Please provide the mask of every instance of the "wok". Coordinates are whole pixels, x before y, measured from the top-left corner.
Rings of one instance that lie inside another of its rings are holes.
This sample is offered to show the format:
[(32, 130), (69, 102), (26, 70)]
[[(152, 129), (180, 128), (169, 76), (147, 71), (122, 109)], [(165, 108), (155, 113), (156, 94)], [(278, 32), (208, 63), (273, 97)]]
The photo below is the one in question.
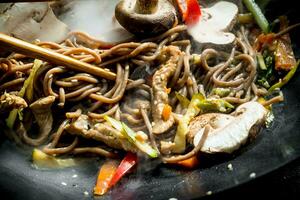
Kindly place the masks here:
[[(156, 162), (150, 162), (147, 160), (141, 160), (136, 172), (124, 177), (119, 184), (115, 187), (106, 195), (94, 199), (168, 199), (172, 198), (183, 199), (196, 199), (207, 195), (210, 191), (214, 194), (242, 184), (251, 180), (250, 174), (255, 173), (255, 177), (259, 177), (272, 171), (284, 165), (300, 156), (300, 95), (297, 94), (300, 90), (300, 74), (298, 70), (295, 78), (293, 78), (283, 90), (285, 102), (274, 105), (274, 110), (275, 120), (269, 128), (263, 130), (255, 140), (234, 154), (229, 156), (219, 156), (204, 159), (200, 168), (195, 170), (189, 171), (166, 166)], [(36, 170), (31, 166), (30, 157), (31, 148), (22, 148), (17, 146), (4, 138), (0, 138), (0, 187), (12, 199), (93, 199), (92, 192), (97, 172), (100, 165), (101, 161), (94, 158), (86, 160), (76, 167), (63, 169), (51, 170)], [(277, 1), (272, 1), (266, 9), (269, 20), (281, 14), (287, 14), (292, 23), (299, 21), (299, 15), (297, 16), (296, 1), (288, 1)], [(299, 59), (300, 42), (299, 37), (294, 37), (300, 33), (299, 30), (292, 33), (292, 40), (295, 44), (294, 49)], [(233, 170), (228, 169), (229, 164), (233, 166)]]

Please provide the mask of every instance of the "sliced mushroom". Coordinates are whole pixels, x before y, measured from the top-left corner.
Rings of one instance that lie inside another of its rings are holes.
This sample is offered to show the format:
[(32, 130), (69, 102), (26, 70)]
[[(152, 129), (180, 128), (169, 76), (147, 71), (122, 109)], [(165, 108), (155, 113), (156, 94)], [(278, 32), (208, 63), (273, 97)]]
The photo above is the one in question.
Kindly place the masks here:
[(5, 33), (27, 41), (31, 42), (37, 39), (47, 41), (60, 42), (64, 40), (68, 33), (68, 29), (66, 25), (56, 18), (52, 10), (47, 3), (17, 3), (15, 4), (8, 4), (0, 5), (1, 9), (0, 18), (0, 31)]
[(235, 22), (238, 12), (238, 8), (236, 4), (230, 2), (224, 1), (219, 1), (210, 7), (202, 9), (202, 15), (197, 23), (188, 27), (188, 32), (193, 38), (197, 42), (203, 45), (225, 45), (232, 44), (235, 39), (235, 35), (229, 32), (232, 28)]
[(132, 33), (141, 37), (146, 37), (152, 35), (156, 35), (162, 33), (166, 31), (172, 27), (176, 19), (176, 13), (175, 9), (171, 3), (167, 0), (121, 0), (117, 5), (115, 9), (115, 14), (116, 18), (121, 25), (127, 30)]
[(39, 136), (36, 138), (32, 138), (27, 135), (26, 131), (23, 131), (22, 136), (23, 140), (28, 144), (34, 146), (38, 146), (44, 143), (47, 139), (52, 129), (53, 121), (52, 113), (51, 108), (52, 105), (55, 100), (55, 96), (49, 96), (37, 100), (30, 105), (30, 109), (32, 110), (35, 120), (36, 120), (39, 127)]
[(239, 148), (243, 144), (246, 142), (248, 137), (253, 134), (257, 134), (266, 117), (267, 111), (262, 105), (256, 102), (249, 102), (243, 104), (237, 108), (233, 115), (229, 115), (217, 113), (210, 113), (201, 115), (194, 119), (189, 126), (190, 130), (188, 137), (189, 141), (195, 145), (193, 146), (197, 146), (202, 136), (205, 126), (208, 125), (210, 126), (210, 131), (207, 138), (202, 146), (201, 151), (207, 153), (217, 153), (221, 152), (226, 153), (231, 153)]

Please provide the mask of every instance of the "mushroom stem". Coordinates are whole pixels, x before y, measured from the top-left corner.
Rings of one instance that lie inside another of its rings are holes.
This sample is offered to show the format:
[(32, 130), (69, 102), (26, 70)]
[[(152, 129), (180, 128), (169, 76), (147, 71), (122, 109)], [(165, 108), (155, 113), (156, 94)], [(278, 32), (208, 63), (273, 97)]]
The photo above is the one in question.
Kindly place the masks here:
[(143, 14), (152, 14), (156, 12), (158, 5), (158, 0), (136, 0), (135, 9), (136, 13)]

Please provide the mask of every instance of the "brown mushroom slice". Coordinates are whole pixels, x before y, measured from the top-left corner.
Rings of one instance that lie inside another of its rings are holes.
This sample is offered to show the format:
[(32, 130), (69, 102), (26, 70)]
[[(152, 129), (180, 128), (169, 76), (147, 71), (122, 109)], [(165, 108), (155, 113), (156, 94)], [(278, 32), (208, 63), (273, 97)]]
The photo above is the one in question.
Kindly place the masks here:
[(121, 0), (117, 5), (115, 9), (115, 15), (117, 20), (125, 29), (134, 34), (141, 37), (145, 37), (153, 35), (157, 35), (166, 31), (172, 27), (175, 22), (176, 18), (176, 13), (175, 9), (171, 3), (167, 0)]
[[(64, 40), (67, 35), (68, 31), (68, 27), (63, 23), (57, 19), (52, 10), (47, 3), (21, 3), (11, 4), (8, 8), (6, 4), (6, 9), (1, 9), (2, 11), (0, 15), (0, 31), (18, 38), (31, 42), (37, 39), (47, 41), (60, 42)], [(5, 5), (1, 5), (1, 7), (5, 7)]]
[(44, 143), (47, 139), (52, 129), (53, 121), (52, 113), (51, 108), (52, 105), (55, 100), (55, 96), (49, 96), (37, 100), (30, 105), (30, 109), (31, 109), (35, 119), (36, 120), (39, 127), (39, 136), (36, 138), (32, 138), (27, 135), (26, 131), (23, 131), (22, 136), (24, 141), (28, 144), (34, 146), (38, 146)]
[(252, 134), (256, 134), (260, 130), (256, 127), (261, 127), (266, 118), (267, 110), (260, 104), (256, 102), (248, 102), (239, 106), (233, 114), (234, 115), (230, 115), (215, 113), (203, 114), (196, 118), (190, 125), (190, 131), (189, 136), (190, 140), (196, 147), (199, 142), (202, 136), (204, 130), (204, 126), (207, 125), (211, 126), (211, 128), (207, 138), (202, 146), (201, 151), (207, 153), (231, 153), (239, 148), (243, 144), (247, 141), (248, 137)]
[(229, 32), (232, 28), (235, 22), (238, 12), (238, 7), (233, 3), (225, 1), (219, 1), (210, 7), (202, 9), (202, 15), (199, 21), (194, 25), (188, 27), (188, 32), (193, 38), (197, 42), (201, 44), (206, 44), (223, 45), (232, 44), (235, 39), (235, 35)]

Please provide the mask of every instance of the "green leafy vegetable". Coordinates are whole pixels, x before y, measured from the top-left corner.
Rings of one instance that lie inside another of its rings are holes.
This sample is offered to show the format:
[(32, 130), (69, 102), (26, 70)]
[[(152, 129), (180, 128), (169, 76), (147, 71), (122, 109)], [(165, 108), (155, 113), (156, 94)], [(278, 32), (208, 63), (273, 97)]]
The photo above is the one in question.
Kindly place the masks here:
[(212, 93), (213, 94), (218, 95), (220, 97), (224, 97), (228, 95), (229, 95), (229, 94), (231, 91), (231, 89), (227, 88), (213, 88)]
[(193, 54), (192, 57), (192, 63), (196, 65), (200, 65), (201, 63), (201, 56), (198, 54)]
[(238, 19), (239, 23), (244, 24), (249, 24), (254, 22), (254, 19), (252, 13), (247, 13), (243, 14), (240, 14), (238, 15)]
[(191, 120), (200, 113), (201, 110), (200, 110), (199, 106), (202, 100), (206, 99), (205, 98), (202, 94), (194, 94), (192, 98), (189, 105), (186, 113), (183, 117), (179, 122), (176, 133), (174, 141), (175, 144), (173, 148), (173, 152), (176, 153), (181, 153), (185, 150), (186, 144), (186, 135), (188, 132), (188, 126)]
[(207, 99), (200, 102), (199, 106), (202, 112), (221, 112), (226, 113), (230, 111), (234, 108), (234, 106), (228, 102), (222, 99)]
[(176, 98), (179, 100), (180, 104), (183, 108), (187, 108), (190, 103), (189, 99), (177, 92), (175, 92)]
[(23, 111), (22, 113), (23, 109), (18, 109), (17, 111), (19, 112), (17, 112), (19, 120), (22, 121), (23, 119)]
[(31, 102), (33, 98), (34, 88), (34, 80), (38, 70), (42, 65), (43, 62), (40, 60), (36, 59), (35, 58), (34, 63), (32, 70), (28, 79), (29, 79), (28, 82), (26, 89), (25, 87), (26, 93), (26, 98), (27, 98), (29, 102)]
[(14, 125), (14, 123), (18, 114), (18, 109), (13, 109), (10, 113), (7, 119), (6, 120), (7, 127), (11, 128), (12, 129)]
[(300, 62), (300, 60), (298, 60), (295, 66), (287, 73), (283, 79), (280, 79), (280, 81), (271, 86), (268, 91), (269, 93), (273, 91), (277, 88), (281, 88), (282, 87), (289, 82), (289, 80), (293, 77), (296, 72)]
[(257, 53), (257, 58), (259, 66), (261, 70), (267, 70), (267, 67), (264, 60), (263, 55), (262, 57), (261, 53)]
[(267, 20), (259, 6), (256, 4), (254, 0), (243, 0), (243, 1), (245, 5), (252, 14), (256, 22), (265, 34), (269, 32), (269, 24)]
[[(21, 89), (18, 94), (19, 97), (24, 97), (28, 87), (28, 89), (27, 97), (29, 97), (28, 100), (32, 99), (33, 95), (33, 82), (36, 74), (38, 70), (42, 64), (42, 61), (35, 59), (34, 62), (34, 64), (31, 72), (29, 76), (25, 81), (22, 88)], [(6, 118), (6, 123), (9, 128), (13, 128), (17, 115), (22, 111), (18, 111), (18, 109), (15, 109), (11, 111), (7, 119)], [(20, 114), (19, 115), (20, 117)]]
[[(269, 50), (264, 50), (262, 54), (258, 54), (258, 59), (259, 65), (258, 72), (257, 83), (263, 87), (265, 88), (269, 88), (270, 87), (270, 83), (274, 81), (275, 77), (274, 68), (274, 54), (268, 51)], [(263, 60), (260, 60), (261, 59)]]

